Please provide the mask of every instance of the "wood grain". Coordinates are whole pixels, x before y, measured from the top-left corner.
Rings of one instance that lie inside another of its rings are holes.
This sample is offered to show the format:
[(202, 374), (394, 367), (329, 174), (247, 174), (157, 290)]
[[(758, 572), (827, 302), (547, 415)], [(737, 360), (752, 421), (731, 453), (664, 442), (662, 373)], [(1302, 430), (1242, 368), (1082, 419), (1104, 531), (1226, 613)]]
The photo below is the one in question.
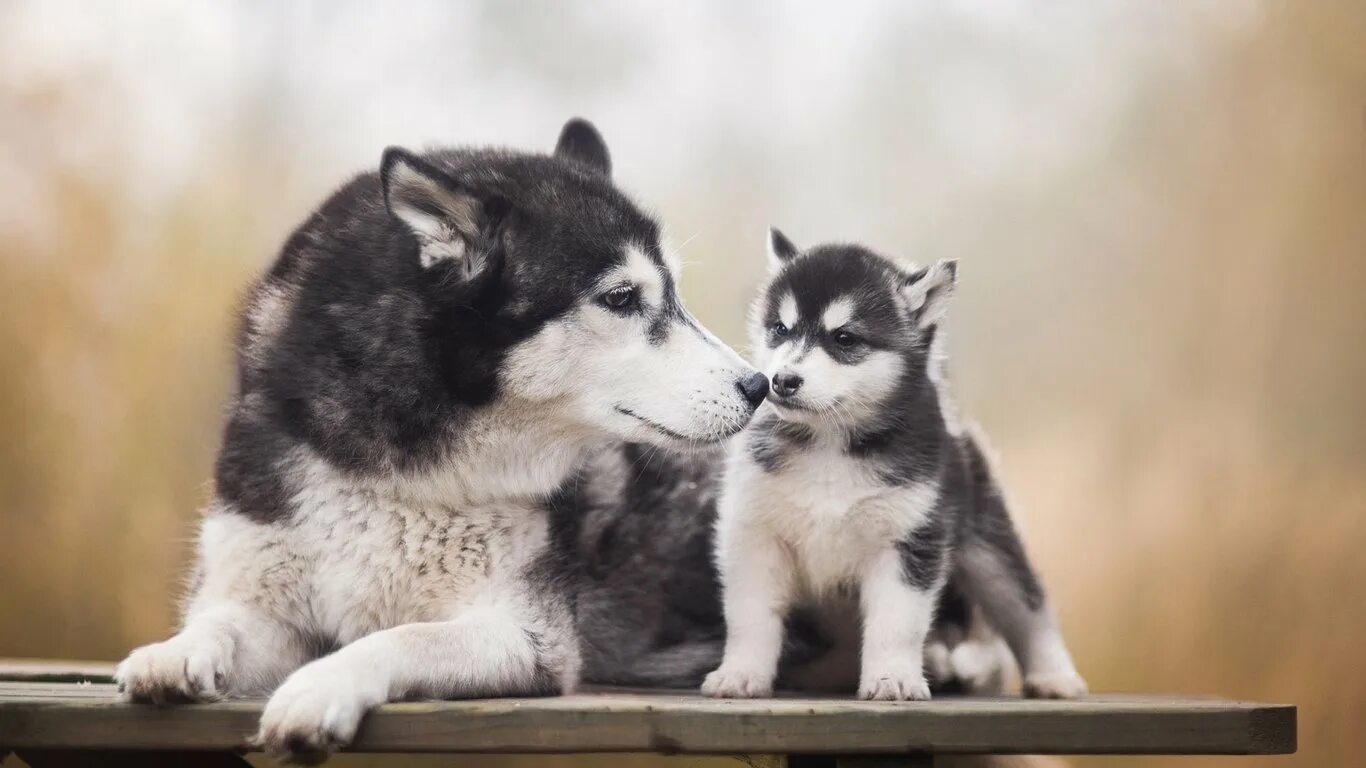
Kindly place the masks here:
[[(365, 720), (352, 751), (525, 753), (644, 752), (711, 754), (1283, 754), (1295, 751), (1296, 711), (1293, 706), (1194, 698), (1100, 695), (1073, 701), (1042, 701), (1011, 698), (943, 698), (928, 702), (884, 703), (834, 699), (709, 700), (689, 693), (604, 690), (563, 697), (396, 703), (380, 707)], [(263, 702), (247, 700), (163, 708), (116, 703), (112, 685), (31, 682), (0, 682), (0, 743), (8, 747), (217, 750), (242, 748), (255, 730)]]

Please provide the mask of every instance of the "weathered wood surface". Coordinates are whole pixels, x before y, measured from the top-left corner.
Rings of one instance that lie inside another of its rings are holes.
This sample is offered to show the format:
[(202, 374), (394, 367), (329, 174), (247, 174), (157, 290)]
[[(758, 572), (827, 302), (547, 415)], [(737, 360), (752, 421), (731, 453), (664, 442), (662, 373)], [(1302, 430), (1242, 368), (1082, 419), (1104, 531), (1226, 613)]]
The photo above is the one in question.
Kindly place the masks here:
[[(943, 698), (928, 702), (881, 703), (836, 699), (709, 700), (690, 693), (605, 690), (564, 697), (386, 704), (366, 718), (351, 751), (525, 753), (642, 752), (717, 754), (1281, 754), (1295, 751), (1297, 710), (1292, 706), (1207, 699), (1102, 694), (1075, 701), (1042, 701), (1013, 698)], [(223, 750), (243, 748), (254, 733), (263, 701), (249, 700), (161, 708), (117, 703), (110, 683), (0, 682), (0, 746), (12, 748)]]
[(40, 659), (18, 659), (0, 658), (0, 681), (82, 682), (110, 682), (116, 665), (105, 662), (71, 661)]

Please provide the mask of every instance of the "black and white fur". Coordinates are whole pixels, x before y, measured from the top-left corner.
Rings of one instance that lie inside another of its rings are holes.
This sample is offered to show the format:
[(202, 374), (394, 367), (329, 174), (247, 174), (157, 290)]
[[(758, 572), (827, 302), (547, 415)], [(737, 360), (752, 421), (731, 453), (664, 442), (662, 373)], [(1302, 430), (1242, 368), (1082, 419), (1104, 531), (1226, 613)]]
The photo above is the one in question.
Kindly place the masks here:
[(565, 126), (553, 155), (488, 150), (386, 151), (379, 172), (362, 173), (340, 189), (298, 229), (246, 298), (237, 345), (238, 379), (216, 468), (214, 496), (200, 527), (195, 572), (180, 631), (167, 640), (134, 650), (115, 673), (126, 699), (156, 703), (270, 694), (256, 739), (270, 751), (314, 758), (350, 741), (364, 712), (381, 702), (406, 698), (558, 693), (572, 690), (580, 680), (583, 656), (571, 581), (573, 553), (558, 547), (548, 505), (593, 452), (622, 439), (679, 451), (716, 443), (743, 428), (766, 391), (766, 380), (697, 323), (678, 301), (676, 261), (662, 241), (659, 226), (612, 185), (608, 150), (592, 125), (575, 119)]
[(770, 235), (771, 276), (752, 312), (751, 335), (757, 362), (771, 380), (769, 403), (732, 445), (719, 502), (716, 544), (727, 630), (724, 660), (701, 686), (706, 695), (722, 697), (770, 696), (783, 652), (784, 624), (797, 609), (808, 612), (843, 646), (806, 668), (784, 673), (800, 687), (828, 686), (842, 677), (855, 678), (861, 699), (922, 700), (931, 696), (923, 656), (942, 589), (951, 576), (1007, 640), (1022, 669), (1028, 695), (1067, 698), (1085, 692), (1019, 540), (979, 442), (960, 427), (943, 378), (942, 329), (956, 280), (956, 262), (943, 261), (908, 272), (863, 246), (830, 244), (801, 251), (775, 229)]

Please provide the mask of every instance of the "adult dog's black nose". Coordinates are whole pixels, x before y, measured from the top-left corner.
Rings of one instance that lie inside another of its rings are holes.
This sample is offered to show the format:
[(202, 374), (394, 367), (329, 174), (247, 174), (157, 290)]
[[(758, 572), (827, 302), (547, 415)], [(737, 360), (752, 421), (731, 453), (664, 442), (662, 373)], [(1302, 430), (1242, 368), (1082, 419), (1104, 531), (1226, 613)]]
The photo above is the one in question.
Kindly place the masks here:
[(737, 382), (736, 386), (751, 406), (756, 407), (762, 403), (768, 391), (768, 380), (762, 373), (754, 372)]
[(790, 397), (798, 391), (803, 382), (803, 378), (799, 375), (792, 373), (781, 372), (774, 375), (772, 386), (774, 393), (781, 397)]

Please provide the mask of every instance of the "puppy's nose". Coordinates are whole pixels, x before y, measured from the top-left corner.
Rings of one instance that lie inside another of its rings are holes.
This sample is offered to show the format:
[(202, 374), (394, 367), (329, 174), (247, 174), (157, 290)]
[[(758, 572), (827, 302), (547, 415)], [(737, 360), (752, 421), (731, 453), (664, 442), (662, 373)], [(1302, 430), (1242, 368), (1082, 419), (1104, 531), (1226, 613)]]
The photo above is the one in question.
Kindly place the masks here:
[(803, 382), (803, 378), (799, 375), (793, 373), (781, 372), (774, 375), (773, 379), (772, 388), (773, 392), (781, 397), (789, 397), (795, 394), (799, 389)]
[(754, 372), (737, 381), (736, 386), (751, 406), (756, 407), (762, 403), (768, 391), (768, 380), (762, 373)]

